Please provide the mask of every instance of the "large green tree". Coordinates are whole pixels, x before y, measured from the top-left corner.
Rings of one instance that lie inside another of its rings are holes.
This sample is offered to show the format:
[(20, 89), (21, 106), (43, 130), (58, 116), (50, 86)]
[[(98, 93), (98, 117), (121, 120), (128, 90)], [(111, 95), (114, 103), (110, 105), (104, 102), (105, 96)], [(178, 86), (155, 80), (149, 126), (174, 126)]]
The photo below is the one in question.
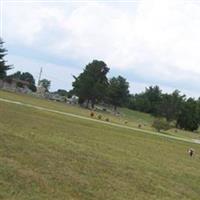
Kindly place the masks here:
[[(28, 82), (29, 84), (29, 89), (30, 89), (34, 92), (36, 91), (35, 80), (33, 76), (33, 75), (28, 72), (23, 72), (17, 71), (17, 72), (9, 76), (8, 79), (16, 79)], [(19, 82), (19, 86), (18, 84), (19, 88), (21, 86)]]
[(145, 96), (149, 103), (149, 108), (148, 112), (153, 114), (154, 115), (158, 115), (158, 106), (159, 106), (161, 102), (161, 98), (162, 92), (158, 86), (153, 86), (155, 87), (149, 86), (151, 87), (147, 88), (146, 87)]
[(80, 75), (76, 77), (74, 76), (75, 81), (72, 84), (74, 93), (79, 97), (80, 103), (87, 102), (87, 107), (89, 104), (90, 101), (91, 103), (92, 109), (97, 100), (102, 100), (106, 93), (106, 89), (108, 85), (108, 80), (106, 76), (109, 71), (109, 69), (106, 64), (102, 61), (94, 60), (92, 62), (87, 65), (86, 66), (84, 70)]
[(169, 121), (176, 120), (178, 115), (179, 115), (181, 108), (182, 105), (185, 100), (185, 95), (180, 95), (180, 91), (176, 90), (171, 94), (162, 94), (162, 99), (160, 104), (158, 108), (158, 115), (166, 118), (168, 122)]
[(4, 79), (6, 77), (7, 73), (8, 70), (11, 69), (11, 66), (6, 64), (5, 57), (4, 59), (5, 55), (6, 57), (7, 51), (3, 46), (4, 43), (0, 37), (0, 79)]
[(191, 98), (190, 98), (182, 104), (181, 110), (178, 116), (177, 121), (177, 125), (178, 127), (186, 130), (193, 131), (197, 130), (199, 126), (199, 120), (198, 105), (197, 101)]
[(24, 72), (23, 74), (22, 72), (20, 79), (28, 82), (32, 85), (35, 85), (35, 80), (33, 76), (33, 75), (28, 72)]
[(126, 80), (126, 79), (121, 76), (117, 76), (119, 77), (114, 77), (109, 80), (109, 83), (107, 95), (109, 103), (110, 103), (114, 106), (114, 110), (115, 110), (117, 109), (117, 105), (118, 106), (126, 105), (124, 104), (128, 101), (129, 93), (129, 84)]

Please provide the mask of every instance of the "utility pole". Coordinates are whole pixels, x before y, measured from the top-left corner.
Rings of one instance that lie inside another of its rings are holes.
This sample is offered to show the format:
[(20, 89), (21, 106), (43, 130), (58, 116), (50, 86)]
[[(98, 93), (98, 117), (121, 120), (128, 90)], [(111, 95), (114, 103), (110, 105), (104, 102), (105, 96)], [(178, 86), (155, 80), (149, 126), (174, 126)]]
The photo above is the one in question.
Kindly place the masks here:
[(43, 71), (42, 67), (41, 67), (38, 80), (38, 87), (40, 84), (40, 82), (42, 74), (42, 69)]

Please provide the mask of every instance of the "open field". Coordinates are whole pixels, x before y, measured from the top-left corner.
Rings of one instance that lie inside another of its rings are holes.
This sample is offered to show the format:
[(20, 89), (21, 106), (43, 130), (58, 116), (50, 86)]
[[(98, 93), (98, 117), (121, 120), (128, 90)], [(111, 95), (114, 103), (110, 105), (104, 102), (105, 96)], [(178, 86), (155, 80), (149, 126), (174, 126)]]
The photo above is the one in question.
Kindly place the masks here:
[[(71, 117), (49, 112), (21, 106), (0, 101), (0, 199), (17, 199), (21, 200), (34, 199), (40, 200), (47, 199), (74, 199), (78, 200), (103, 199), (123, 200), (134, 199), (199, 199), (200, 193), (200, 145), (193, 144), (160, 137), (136, 131)], [(53, 102), (49, 102), (31, 97), (4, 92), (0, 92), (0, 97), (44, 107), (60, 111), (64, 111), (88, 117), (89, 111), (76, 107)], [(142, 117), (145, 124), (151, 123), (151, 116), (145, 115), (124, 110), (125, 115), (124, 118), (113, 117), (107, 114), (112, 121), (118, 124), (123, 124), (125, 119), (134, 120), (133, 124), (127, 123), (131, 126), (135, 126)], [(189, 158), (186, 152), (189, 147), (193, 147), (197, 153), (194, 158)], [(193, 133), (185, 133), (189, 137)]]

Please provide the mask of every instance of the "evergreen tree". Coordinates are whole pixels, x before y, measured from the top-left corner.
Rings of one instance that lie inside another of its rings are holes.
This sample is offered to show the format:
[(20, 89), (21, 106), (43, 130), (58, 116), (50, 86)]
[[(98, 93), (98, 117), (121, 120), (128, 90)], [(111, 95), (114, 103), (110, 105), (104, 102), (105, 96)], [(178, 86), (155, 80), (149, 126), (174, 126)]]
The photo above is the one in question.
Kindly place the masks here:
[(7, 52), (7, 51), (3, 46), (4, 43), (0, 37), (0, 79), (4, 79), (6, 77), (7, 73), (8, 70), (11, 69), (11, 66), (7, 65), (5, 60), (4, 57), (6, 56)]

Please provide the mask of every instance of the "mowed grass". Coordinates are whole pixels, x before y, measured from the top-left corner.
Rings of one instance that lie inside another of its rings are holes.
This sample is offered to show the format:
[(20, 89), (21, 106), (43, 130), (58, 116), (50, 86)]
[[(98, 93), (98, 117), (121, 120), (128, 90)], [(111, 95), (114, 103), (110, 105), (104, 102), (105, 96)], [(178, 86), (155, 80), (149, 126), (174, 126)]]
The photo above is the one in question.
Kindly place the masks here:
[[(120, 200), (139, 199), (143, 200), (160, 199), (189, 199), (198, 200), (200, 195), (200, 146), (173, 140), (139, 132), (70, 117), (48, 112), (41, 111), (17, 105), (1, 102), (0, 104), (0, 199), (35, 200), (51, 199), (76, 200), (100, 200), (105, 199)], [(60, 109), (62, 105), (51, 102), (47, 102), (29, 97), (15, 95), (21, 100), (41, 106), (41, 105)], [(192, 146), (197, 152), (194, 158), (187, 157), (187, 149)], [(13, 100), (17, 100), (17, 98), (13, 98), (13, 94), (5, 94)], [(74, 107), (74, 113), (78, 112), (78, 108)], [(81, 112), (89, 113), (83, 109)], [(73, 107), (70, 108), (73, 113)]]
[[(90, 116), (90, 111), (79, 106), (69, 105), (69, 104), (50, 101), (26, 95), (13, 93), (10, 92), (0, 91), (0, 98), (3, 98), (33, 105), (35, 105), (50, 109), (54, 109), (58, 111), (66, 112), (88, 117)], [(153, 120), (154, 122), (154, 117), (148, 114), (135, 111), (125, 108), (118, 108), (118, 109), (121, 114), (120, 116), (115, 116), (109, 113), (105, 112), (101, 112), (95, 111), (95, 116), (96, 120), (99, 114), (103, 116), (103, 120), (104, 120), (109, 117), (110, 122), (136, 128), (138, 128), (138, 124), (142, 125), (142, 130), (146, 130), (155, 131), (152, 126)], [(176, 130), (172, 129), (164, 133), (166, 134), (179, 137), (186, 138), (200, 139), (200, 135), (199, 131), (196, 133), (194, 133), (182, 130)], [(126, 125), (125, 122), (129, 122)]]
[[(0, 97), (3, 98), (10, 100), (18, 101), (24, 103), (41, 106), (45, 108), (52, 109), (54, 109), (58, 111), (67, 112), (87, 117), (90, 117), (90, 113), (91, 111), (84, 108), (79, 107), (81, 106), (72, 105), (64, 103), (56, 102), (39, 98), (34, 97), (27, 95), (19, 94), (10, 92), (0, 91)], [(121, 114), (120, 116), (116, 116), (107, 112), (95, 111), (95, 117), (93, 118), (97, 118), (98, 115), (102, 115), (103, 120), (104, 119), (109, 118), (110, 121), (119, 124), (123, 124), (123, 126), (127, 120), (128, 124), (128, 126), (138, 127), (139, 124), (146, 125), (149, 127), (153, 121), (153, 117), (147, 114), (142, 113), (124, 108), (119, 108), (119, 110)]]

